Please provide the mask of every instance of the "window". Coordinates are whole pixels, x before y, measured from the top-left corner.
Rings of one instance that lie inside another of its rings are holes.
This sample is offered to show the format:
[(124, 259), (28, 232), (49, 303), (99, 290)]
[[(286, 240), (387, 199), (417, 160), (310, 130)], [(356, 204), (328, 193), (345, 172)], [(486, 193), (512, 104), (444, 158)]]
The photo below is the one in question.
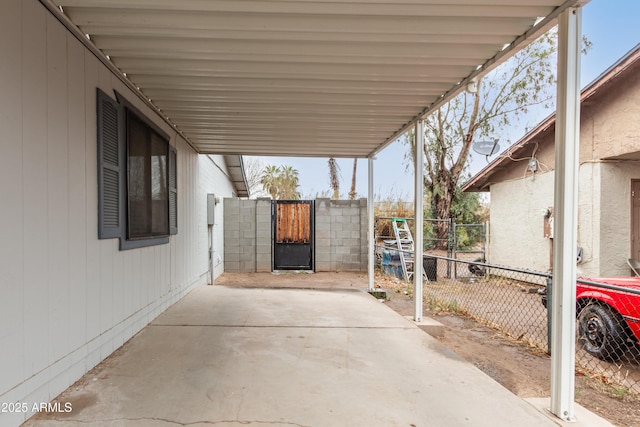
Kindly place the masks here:
[(98, 89), (97, 103), (98, 123), (98, 157), (99, 223), (98, 232), (99, 238), (120, 238), (120, 249), (126, 249), (168, 243), (170, 234), (177, 234), (177, 196), (176, 151), (169, 144), (169, 137), (119, 95), (117, 102)]
[(154, 236), (169, 235), (167, 162), (168, 150), (168, 142), (146, 125), (132, 111), (127, 111), (127, 167), (128, 171), (127, 194), (128, 218), (127, 237), (131, 239), (146, 238)]

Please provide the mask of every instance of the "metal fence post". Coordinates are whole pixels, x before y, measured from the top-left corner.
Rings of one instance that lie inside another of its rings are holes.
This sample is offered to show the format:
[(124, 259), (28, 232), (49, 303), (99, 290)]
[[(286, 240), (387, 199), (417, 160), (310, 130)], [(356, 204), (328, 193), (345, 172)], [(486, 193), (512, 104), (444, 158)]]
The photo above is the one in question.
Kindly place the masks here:
[(551, 354), (552, 342), (551, 338), (552, 324), (552, 285), (553, 281), (551, 277), (548, 277), (546, 281), (547, 287), (546, 291), (547, 293), (547, 354)]
[[(454, 222), (453, 218), (451, 218), (447, 221), (449, 222), (448, 227), (448, 235), (447, 252), (447, 256), (450, 260), (452, 258), (453, 246), (453, 240), (454, 226)], [(451, 277), (451, 260), (447, 261), (447, 275), (450, 279)]]

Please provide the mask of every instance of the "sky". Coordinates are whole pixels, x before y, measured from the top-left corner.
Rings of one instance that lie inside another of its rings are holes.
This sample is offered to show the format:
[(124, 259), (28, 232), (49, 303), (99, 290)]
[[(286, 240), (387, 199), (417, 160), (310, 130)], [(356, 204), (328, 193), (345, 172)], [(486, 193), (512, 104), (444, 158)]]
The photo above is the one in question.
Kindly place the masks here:
[[(582, 55), (581, 70), (581, 88), (594, 80), (611, 65), (640, 42), (640, 25), (638, 25), (640, 14), (640, 0), (592, 0), (583, 7), (582, 16), (582, 32), (593, 44), (587, 55)], [(377, 197), (399, 199), (413, 201), (413, 170), (406, 171), (404, 158), (408, 148), (401, 141), (396, 141), (380, 152), (374, 162), (374, 191)], [(284, 165), (291, 166), (299, 171), (300, 190), (303, 197), (314, 198), (316, 194), (329, 191), (328, 158), (258, 157), (262, 164)], [(353, 164), (353, 159), (336, 159), (341, 171), (340, 194), (346, 195), (350, 189)], [(359, 159), (357, 167), (357, 191), (359, 197), (367, 197), (368, 159)], [(514, 131), (516, 136), (510, 142), (515, 143), (522, 134), (525, 127), (532, 127), (552, 112), (546, 110), (538, 117), (531, 117), (520, 122), (520, 129)], [(487, 158), (477, 155), (472, 159), (469, 170), (473, 175), (487, 165)], [(501, 150), (508, 148), (509, 142), (500, 140)]]

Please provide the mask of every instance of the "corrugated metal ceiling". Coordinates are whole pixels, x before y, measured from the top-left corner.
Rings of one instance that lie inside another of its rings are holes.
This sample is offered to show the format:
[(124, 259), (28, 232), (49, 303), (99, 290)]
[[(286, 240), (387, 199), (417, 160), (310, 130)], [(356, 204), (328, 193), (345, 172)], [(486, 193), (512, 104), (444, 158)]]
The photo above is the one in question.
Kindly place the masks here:
[[(379, 0), (282, 0), (42, 0), (67, 23), (75, 25), (124, 74), (200, 152), (217, 154), (364, 157), (374, 154), (397, 137), (411, 122), (457, 92), (471, 76), (493, 66), (543, 30), (561, 10), (576, 3), (572, 0), (404, 0), (393, 3)], [(541, 16), (548, 18), (534, 26)]]

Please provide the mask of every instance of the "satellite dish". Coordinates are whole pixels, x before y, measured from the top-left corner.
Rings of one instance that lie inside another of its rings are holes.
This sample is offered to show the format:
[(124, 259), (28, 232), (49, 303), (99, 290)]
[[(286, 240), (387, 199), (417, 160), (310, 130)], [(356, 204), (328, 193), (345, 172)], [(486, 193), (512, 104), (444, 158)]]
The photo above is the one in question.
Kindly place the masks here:
[(500, 151), (500, 147), (498, 143), (498, 139), (494, 141), (478, 141), (474, 143), (472, 147), (475, 152), (482, 155), (490, 156)]

